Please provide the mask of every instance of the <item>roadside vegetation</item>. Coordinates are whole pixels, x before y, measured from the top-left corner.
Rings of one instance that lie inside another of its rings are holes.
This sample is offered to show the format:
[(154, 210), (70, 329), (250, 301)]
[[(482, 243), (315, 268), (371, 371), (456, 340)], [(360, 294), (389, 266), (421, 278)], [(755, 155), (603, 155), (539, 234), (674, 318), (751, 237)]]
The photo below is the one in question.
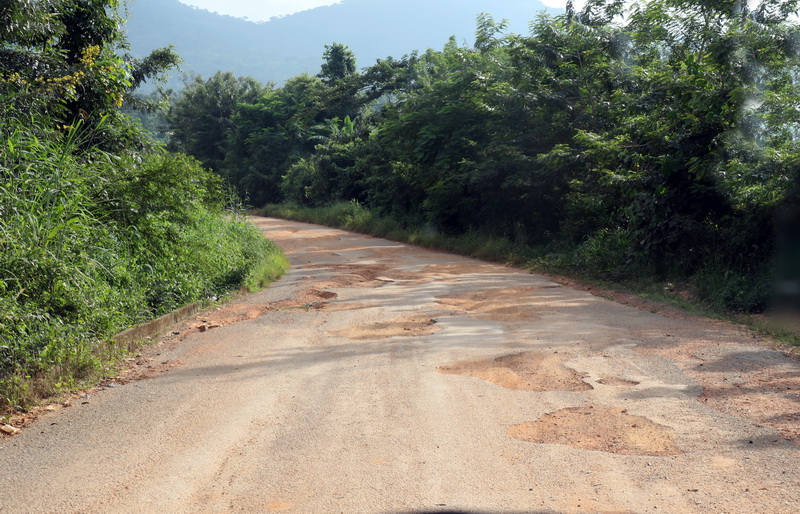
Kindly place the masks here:
[(325, 48), (323, 69), (317, 76), (301, 75), (279, 87), (221, 73), (206, 80), (198, 78), (178, 97), (168, 117), (173, 131), (172, 147), (194, 156), (228, 180), (254, 205), (272, 204), (266, 212), (321, 221), (415, 242), (436, 240), (439, 247), (502, 260), (539, 262), (544, 267), (610, 281), (686, 284), (694, 298), (723, 312), (759, 313), (781, 304), (797, 304), (800, 287), (800, 86), (798, 72), (800, 31), (796, 0), (766, 0), (755, 6), (736, 1), (656, 0), (629, 5), (617, 0), (590, 0), (581, 12), (569, 7), (564, 15), (536, 17), (529, 35), (507, 34), (504, 24), (485, 14), (478, 17), (475, 45), (467, 47), (452, 40), (442, 49), (382, 60), (358, 72), (352, 52), (338, 43)]
[(197, 300), (217, 298), (243, 287), (258, 288), (285, 271), (287, 262), (273, 244), (265, 240), (230, 204), (224, 181), (192, 157), (168, 152), (119, 108), (132, 101), (135, 87), (177, 63), (177, 56), (169, 49), (155, 50), (146, 60), (125, 56), (117, 1), (73, 0), (30, 1), (14, 0), (0, 4), (0, 409), (24, 409), (41, 397), (72, 389), (109, 371), (109, 367), (128, 349), (116, 345), (111, 337), (121, 330)]

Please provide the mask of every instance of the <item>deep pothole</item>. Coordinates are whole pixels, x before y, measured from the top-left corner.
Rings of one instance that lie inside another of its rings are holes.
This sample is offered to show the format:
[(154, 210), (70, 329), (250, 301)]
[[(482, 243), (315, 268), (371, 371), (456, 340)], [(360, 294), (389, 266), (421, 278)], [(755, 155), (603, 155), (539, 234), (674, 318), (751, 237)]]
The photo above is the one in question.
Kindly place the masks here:
[(616, 387), (633, 387), (639, 385), (640, 382), (621, 378), (607, 375), (603, 375), (597, 382), (600, 384)]

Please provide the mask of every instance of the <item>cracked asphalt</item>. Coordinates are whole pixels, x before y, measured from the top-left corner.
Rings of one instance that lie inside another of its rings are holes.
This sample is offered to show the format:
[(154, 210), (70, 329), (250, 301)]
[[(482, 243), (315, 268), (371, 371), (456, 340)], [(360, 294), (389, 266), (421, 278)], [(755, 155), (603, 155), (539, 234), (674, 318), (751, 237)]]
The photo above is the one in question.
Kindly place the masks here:
[(144, 378), (97, 391), (42, 416), (18, 436), (0, 438), (0, 509), (4, 512), (557, 512), (661, 512), (792, 513), (800, 511), (800, 447), (796, 444), (800, 422), (800, 364), (738, 326), (712, 320), (668, 315), (617, 303), (566, 286), (546, 276), (324, 227), (266, 218), (252, 219), (292, 260), (291, 271), (272, 287), (205, 312), (177, 326), (143, 353), (151, 371)]

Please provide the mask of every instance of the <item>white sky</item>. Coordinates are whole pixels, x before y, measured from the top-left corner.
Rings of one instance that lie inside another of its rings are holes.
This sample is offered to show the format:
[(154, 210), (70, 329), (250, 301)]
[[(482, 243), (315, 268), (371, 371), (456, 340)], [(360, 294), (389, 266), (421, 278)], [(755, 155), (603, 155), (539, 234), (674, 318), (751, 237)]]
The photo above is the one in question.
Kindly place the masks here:
[[(320, 6), (338, 3), (342, 0), (180, 0), (182, 3), (206, 9), (210, 11), (242, 18), (246, 18), (252, 21), (266, 21), (275, 16), (286, 15)], [(565, 7), (567, 0), (541, 0), (547, 7)], [(584, 2), (577, 0), (576, 7)], [(487, 5), (492, 4), (487, 1)]]
[(210, 11), (242, 18), (247, 18), (252, 21), (266, 21), (275, 16), (286, 15), (305, 10), (325, 5), (329, 5), (337, 3), (342, 0), (178, 0), (182, 3), (206, 9)]

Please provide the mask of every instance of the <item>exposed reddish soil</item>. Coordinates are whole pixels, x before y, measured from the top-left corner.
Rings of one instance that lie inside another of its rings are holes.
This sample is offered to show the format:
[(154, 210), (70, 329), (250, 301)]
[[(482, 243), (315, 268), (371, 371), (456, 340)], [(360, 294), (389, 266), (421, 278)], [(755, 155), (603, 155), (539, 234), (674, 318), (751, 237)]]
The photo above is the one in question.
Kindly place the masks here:
[(539, 319), (542, 312), (541, 301), (534, 298), (531, 293), (541, 288), (530, 287), (526, 288), (504, 289), (488, 289), (480, 292), (443, 296), (437, 297), (437, 303), (462, 311), (476, 318), (508, 322), (521, 321), (535, 321)]
[(592, 386), (583, 381), (584, 375), (564, 365), (572, 356), (567, 354), (556, 353), (527, 352), (495, 358), (494, 360), (464, 362), (438, 368), (441, 373), (475, 377), (500, 386), (515, 390), (534, 391), (580, 391), (591, 390)]
[(442, 329), (436, 325), (436, 321), (428, 315), (418, 315), (412, 316), (404, 317), (385, 322), (377, 322), (366, 325), (356, 326), (332, 332), (352, 340), (375, 340), (386, 339), (394, 337), (419, 337), (432, 334), (437, 332)]
[(246, 304), (236, 303), (220, 307), (207, 312), (197, 318), (195, 323), (187, 330), (183, 331), (182, 337), (193, 331), (203, 332), (212, 329), (257, 318), (271, 311), (302, 308), (307, 309), (321, 309), (325, 307), (328, 301), (337, 297), (337, 293), (311, 288), (307, 288), (288, 298), (278, 301), (269, 302), (262, 304)]
[(644, 417), (628, 414), (627, 410), (615, 407), (591, 404), (580, 408), (568, 408), (546, 414), (536, 421), (513, 426), (507, 431), (510, 436), (520, 440), (537, 443), (566, 445), (571, 447), (627, 455), (668, 456), (682, 453), (676, 445), (674, 432), (669, 428), (656, 424)]
[[(777, 429), (783, 438), (800, 443), (800, 373), (783, 363), (776, 363), (773, 356), (779, 355), (769, 351), (740, 351), (726, 341), (711, 341), (698, 338), (685, 338), (677, 345), (645, 345), (635, 348), (637, 352), (644, 354), (655, 354), (672, 360), (680, 366), (683, 372), (702, 386), (704, 390), (698, 401), (720, 412), (740, 417)], [(744, 327), (731, 334), (739, 339), (750, 339), (755, 342)], [(721, 330), (731, 330), (731, 325), (718, 322)]]

